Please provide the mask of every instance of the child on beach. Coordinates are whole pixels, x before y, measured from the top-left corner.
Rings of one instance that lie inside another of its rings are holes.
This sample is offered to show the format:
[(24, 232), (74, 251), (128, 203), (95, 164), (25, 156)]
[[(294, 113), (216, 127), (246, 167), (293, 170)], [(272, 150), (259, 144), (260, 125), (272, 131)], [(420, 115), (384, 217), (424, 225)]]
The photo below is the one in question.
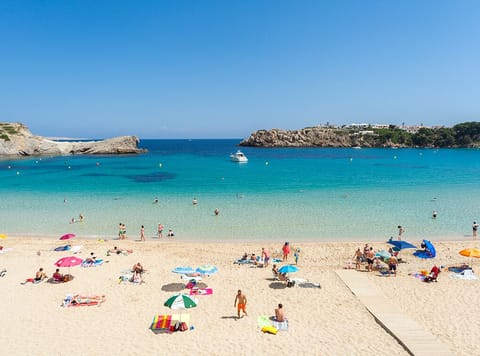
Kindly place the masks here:
[(297, 266), (298, 262), (300, 253), (300, 249), (298, 248), (296, 248), (294, 254), (295, 263)]

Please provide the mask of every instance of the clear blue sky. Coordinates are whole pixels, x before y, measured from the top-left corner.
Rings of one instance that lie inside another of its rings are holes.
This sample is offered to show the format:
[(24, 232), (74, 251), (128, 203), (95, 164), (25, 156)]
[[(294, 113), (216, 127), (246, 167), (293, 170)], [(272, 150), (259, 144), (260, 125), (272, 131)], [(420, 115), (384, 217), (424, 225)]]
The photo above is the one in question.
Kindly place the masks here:
[(48, 136), (103, 137), (132, 134), (145, 138), (243, 138), (258, 129), (282, 128), (293, 129), (330, 122), (335, 124), (372, 123), (451, 125), (465, 121), (480, 121), (480, 0), (404, 0), (400, 1), (338, 0), (237, 0), (206, 1), (196, 0), (147, 1), (57, 0), (5, 0), (0, 3), (0, 121), (24, 122), (36, 134)]

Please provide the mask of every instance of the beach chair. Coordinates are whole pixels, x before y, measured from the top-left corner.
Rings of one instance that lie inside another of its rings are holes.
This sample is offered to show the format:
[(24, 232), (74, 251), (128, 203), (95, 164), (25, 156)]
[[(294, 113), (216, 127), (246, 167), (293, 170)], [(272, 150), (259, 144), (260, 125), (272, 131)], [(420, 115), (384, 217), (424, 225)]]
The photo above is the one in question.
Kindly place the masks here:
[(170, 333), (175, 331), (175, 326), (180, 323), (185, 322), (188, 328), (190, 327), (190, 314), (172, 314), (170, 315), (155, 315), (151, 324), (150, 329), (155, 333)]

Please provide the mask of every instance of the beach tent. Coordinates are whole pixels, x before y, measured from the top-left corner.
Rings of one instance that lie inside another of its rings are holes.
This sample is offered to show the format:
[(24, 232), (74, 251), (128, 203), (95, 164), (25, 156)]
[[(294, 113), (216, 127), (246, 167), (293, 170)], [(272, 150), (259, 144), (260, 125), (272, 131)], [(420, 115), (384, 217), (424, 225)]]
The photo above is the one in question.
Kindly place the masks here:
[(423, 244), (425, 245), (425, 250), (418, 250), (412, 254), (415, 256), (424, 259), (433, 258), (436, 256), (436, 251), (433, 245), (430, 241), (427, 240), (423, 240)]
[(400, 250), (410, 248), (417, 248), (416, 246), (412, 244), (407, 241), (401, 240), (395, 240), (389, 239), (387, 242)]

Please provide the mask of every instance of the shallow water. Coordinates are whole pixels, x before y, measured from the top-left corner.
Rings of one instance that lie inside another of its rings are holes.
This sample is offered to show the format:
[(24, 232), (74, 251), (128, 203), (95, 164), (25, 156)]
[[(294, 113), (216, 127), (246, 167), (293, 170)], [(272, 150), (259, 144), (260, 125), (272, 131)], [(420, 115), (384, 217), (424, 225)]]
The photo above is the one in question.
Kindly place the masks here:
[[(143, 140), (140, 145), (150, 150), (147, 154), (127, 156), (79, 156), (34, 158), (0, 161), (0, 233), (56, 235), (72, 232), (85, 236), (108, 238), (116, 237), (119, 222), (126, 223), (129, 238), (138, 238), (141, 224), (145, 225), (147, 237), (155, 236), (158, 222), (174, 230), (177, 239), (202, 240), (253, 240), (270, 239), (293, 240), (382, 240), (397, 234), (397, 225), (405, 226), (405, 239), (438, 238), (462, 239), (470, 235), (472, 222), (480, 217), (477, 201), (479, 195), (480, 151), (471, 149), (331, 149), (327, 148), (289, 149), (242, 148), (250, 163), (242, 164), (230, 162), (228, 155), (236, 150), (239, 140)], [(81, 212), (85, 217), (84, 221), (70, 224), (72, 217), (77, 218)], [(433, 209), (439, 213), (437, 219), (432, 218)], [(215, 208), (221, 209), (218, 217), (213, 214)], [(191, 204), (194, 197), (199, 201), (198, 205)], [(158, 204), (153, 203), (155, 196), (160, 200)]]

